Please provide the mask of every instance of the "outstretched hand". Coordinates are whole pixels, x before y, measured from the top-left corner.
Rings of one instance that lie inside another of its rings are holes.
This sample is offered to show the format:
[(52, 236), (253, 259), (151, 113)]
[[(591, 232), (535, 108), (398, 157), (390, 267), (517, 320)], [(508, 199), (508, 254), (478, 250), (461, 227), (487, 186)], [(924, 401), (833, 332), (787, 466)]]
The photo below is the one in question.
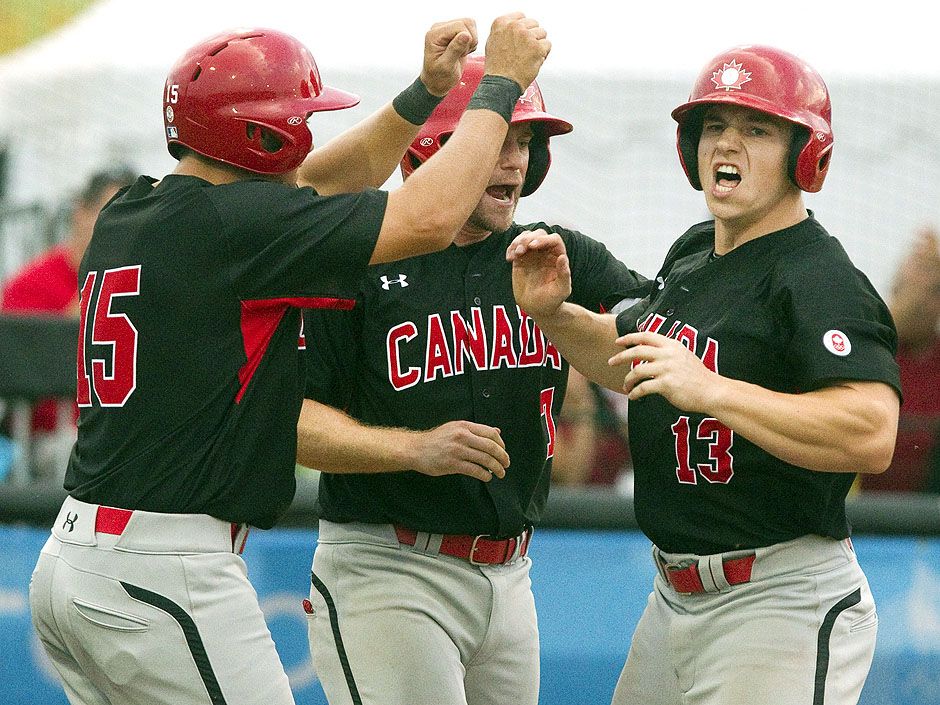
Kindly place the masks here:
[(571, 273), (564, 242), (560, 235), (540, 230), (524, 232), (517, 236), (509, 246), (505, 258), (512, 263), (512, 278), (514, 295), (517, 303), (526, 313), (537, 319), (552, 315), (571, 293)]
[(706, 413), (713, 407), (716, 384), (723, 378), (709, 370), (697, 356), (686, 348), (680, 341), (653, 332), (638, 332), (618, 337), (616, 343), (627, 348), (608, 359), (611, 366), (623, 365), (627, 369), (623, 384), (623, 391), (633, 401), (652, 394), (659, 394), (675, 407), (684, 411)]
[(430, 476), (440, 476), (454, 474), (462, 474), (487, 482), (494, 477), (503, 478), (510, 461), (505, 449), (505, 444), (498, 429), (473, 422), (460, 420), (446, 423), (430, 430), (416, 433), (417, 441), (415, 470)]
[(477, 30), (475, 21), (467, 17), (434, 24), (425, 36), (424, 61), (420, 79), (431, 94), (441, 97), (447, 94), (459, 81), (467, 55), (476, 49), (478, 42)]

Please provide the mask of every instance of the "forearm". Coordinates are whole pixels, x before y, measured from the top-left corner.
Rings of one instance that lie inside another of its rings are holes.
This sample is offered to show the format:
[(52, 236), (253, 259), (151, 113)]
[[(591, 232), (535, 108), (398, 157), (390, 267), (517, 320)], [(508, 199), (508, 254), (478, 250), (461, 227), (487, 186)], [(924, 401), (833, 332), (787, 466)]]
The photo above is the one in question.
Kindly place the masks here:
[(480, 109), (465, 112), (456, 130), (441, 150), (414, 172), (401, 186), (390, 193), (379, 239), (371, 263), (385, 262), (443, 249), (448, 246), (459, 229), (466, 221), (477, 204), (490, 178), (509, 126), (504, 118), (492, 110)]
[(405, 152), (420, 130), (420, 125), (415, 125), (398, 115), (390, 102), (377, 112), (310, 153), (300, 168), (297, 182), (303, 186), (313, 186), (317, 192), (323, 195), (360, 191), (366, 188), (377, 188), (383, 185), (399, 164)]
[(886, 469), (891, 460), (897, 428), (898, 400), (895, 392), (886, 385), (872, 382), (846, 383), (803, 394), (778, 393), (747, 382), (716, 376), (714, 402), (705, 412), (772, 455), (794, 465), (816, 471), (878, 473)]
[(535, 316), (536, 323), (572, 366), (591, 381), (618, 392), (622, 391), (624, 372), (622, 367), (610, 367), (607, 359), (623, 349), (614, 343), (617, 337), (616, 320), (614, 315), (595, 313), (571, 302), (563, 302), (554, 313), (548, 316)]
[(406, 429), (367, 426), (339, 410), (311, 400), (304, 400), (297, 427), (297, 462), (304, 466), (331, 473), (363, 473), (396, 472), (411, 469), (411, 438), (415, 433)]

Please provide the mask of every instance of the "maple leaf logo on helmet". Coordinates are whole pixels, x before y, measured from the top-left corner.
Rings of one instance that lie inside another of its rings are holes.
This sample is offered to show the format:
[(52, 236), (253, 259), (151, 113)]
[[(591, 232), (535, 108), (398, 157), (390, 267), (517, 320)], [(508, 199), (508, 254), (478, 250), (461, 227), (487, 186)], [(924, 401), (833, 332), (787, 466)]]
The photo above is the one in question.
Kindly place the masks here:
[(723, 67), (719, 70), (714, 72), (711, 79), (716, 88), (725, 90), (729, 92), (734, 89), (740, 90), (745, 83), (751, 80), (751, 72), (745, 71), (742, 64), (732, 59), (731, 63), (724, 63)]
[(544, 110), (541, 94), (535, 84), (533, 83), (525, 90), (518, 100), (519, 103), (526, 103), (530, 105), (535, 109), (540, 111)]

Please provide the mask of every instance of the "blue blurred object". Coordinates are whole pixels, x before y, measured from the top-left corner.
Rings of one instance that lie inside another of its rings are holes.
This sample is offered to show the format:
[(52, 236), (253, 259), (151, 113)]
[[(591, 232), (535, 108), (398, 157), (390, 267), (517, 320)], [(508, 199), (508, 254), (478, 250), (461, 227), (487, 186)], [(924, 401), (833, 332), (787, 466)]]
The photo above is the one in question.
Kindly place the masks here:
[[(649, 541), (637, 532), (602, 532), (545, 530), (537, 532), (531, 548), (533, 585), (539, 616), (542, 673), (539, 705), (603, 705), (609, 702), (629, 647), (633, 629), (645, 605), (653, 577)], [(879, 608), (880, 624), (873, 665), (858, 705), (940, 705), (940, 538), (858, 536), (853, 539)], [(244, 555), (263, 612), (291, 683), (297, 705), (328, 705), (311, 663), (307, 637), (307, 617), (300, 602), (309, 595), (309, 570), (316, 538), (315, 529), (281, 529), (251, 532)], [(22, 705), (69, 705), (64, 692), (31, 627), (28, 600), (29, 577), (49, 529), (0, 525), (0, 666), (1, 702)], [(402, 647), (398, 644), (378, 644), (375, 649)]]
[(4, 482), (13, 464), (15, 449), (15, 445), (11, 440), (0, 434), (0, 482)]

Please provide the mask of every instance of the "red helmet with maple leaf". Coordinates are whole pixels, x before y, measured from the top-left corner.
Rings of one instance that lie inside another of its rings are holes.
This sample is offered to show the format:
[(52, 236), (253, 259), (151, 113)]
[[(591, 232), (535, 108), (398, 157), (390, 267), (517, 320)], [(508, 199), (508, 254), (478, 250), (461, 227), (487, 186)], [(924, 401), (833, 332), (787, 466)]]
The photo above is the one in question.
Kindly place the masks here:
[(678, 122), (677, 146), (681, 163), (692, 186), (698, 190), (702, 189), (698, 175), (697, 152), (702, 123), (703, 105), (730, 104), (746, 107), (781, 118), (796, 125), (789, 162), (790, 178), (802, 190), (812, 192), (820, 191), (828, 169), (833, 143), (831, 123), (831, 102), (826, 84), (814, 69), (794, 55), (772, 47), (746, 44), (721, 53), (706, 65), (695, 82), (688, 101), (675, 109), (671, 116)]
[[(484, 73), (484, 56), (475, 55), (467, 57), (460, 81), (435, 109), (409, 148), (401, 162), (402, 175), (407, 178), (418, 166), (439, 150), (454, 131)], [(536, 190), (545, 178), (551, 161), (549, 146), (549, 137), (570, 132), (574, 129), (571, 124), (546, 112), (542, 95), (537, 83), (533, 82), (518, 100), (511, 118), (511, 124), (529, 123), (533, 126), (534, 134), (529, 146), (529, 161), (527, 173), (521, 192), (521, 196), (527, 196)]]

